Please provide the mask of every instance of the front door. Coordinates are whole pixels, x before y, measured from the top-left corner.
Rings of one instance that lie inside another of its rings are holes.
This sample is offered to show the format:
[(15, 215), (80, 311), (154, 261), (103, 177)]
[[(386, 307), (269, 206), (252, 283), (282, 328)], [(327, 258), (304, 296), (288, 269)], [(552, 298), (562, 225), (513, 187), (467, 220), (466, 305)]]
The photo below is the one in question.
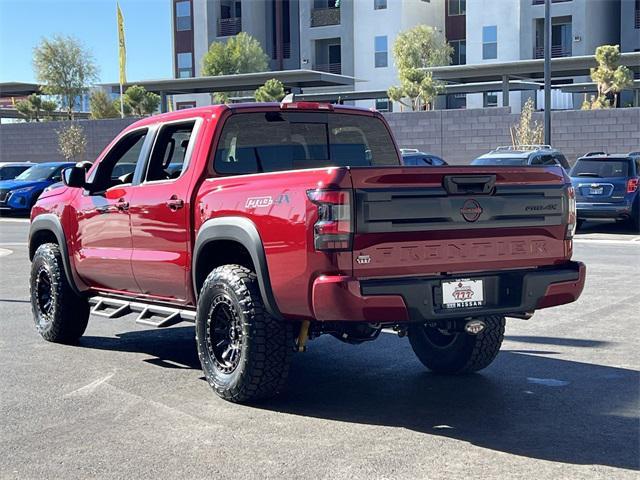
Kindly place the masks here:
[(200, 120), (191, 120), (167, 124), (159, 128), (147, 166), (130, 202), (131, 230), (133, 242), (132, 265), (134, 275), (142, 293), (164, 300), (187, 302), (188, 285), (190, 281), (189, 221), (190, 201), (189, 194), (193, 171), (189, 166)]
[(92, 172), (89, 178), (89, 188), (77, 197), (76, 206), (77, 228), (75, 254), (75, 262), (78, 275), (91, 287), (104, 290), (136, 293), (140, 291), (134, 277), (131, 265), (132, 244), (129, 209), (134, 188), (132, 185), (136, 168), (140, 167), (148, 147), (147, 129), (141, 129), (128, 134), (117, 142)]

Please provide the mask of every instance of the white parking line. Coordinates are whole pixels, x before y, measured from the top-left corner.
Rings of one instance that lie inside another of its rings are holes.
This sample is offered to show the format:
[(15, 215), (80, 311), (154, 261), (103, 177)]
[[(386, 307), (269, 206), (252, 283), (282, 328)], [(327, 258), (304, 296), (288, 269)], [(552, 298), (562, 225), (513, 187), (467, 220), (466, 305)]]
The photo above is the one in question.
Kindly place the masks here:
[(13, 252), (12, 250), (4, 249), (5, 248), (0, 248), (0, 257), (6, 256), (12, 254)]
[(633, 240), (624, 240), (602, 239), (574, 239), (574, 243), (592, 244), (615, 245), (619, 245), (636, 246), (640, 245), (640, 243), (633, 243)]
[(0, 218), (0, 223), (29, 223), (31, 219), (25, 218)]
[(24, 242), (0, 242), (0, 246), (5, 247), (17, 246), (18, 247), (24, 247), (28, 246), (28, 243)]

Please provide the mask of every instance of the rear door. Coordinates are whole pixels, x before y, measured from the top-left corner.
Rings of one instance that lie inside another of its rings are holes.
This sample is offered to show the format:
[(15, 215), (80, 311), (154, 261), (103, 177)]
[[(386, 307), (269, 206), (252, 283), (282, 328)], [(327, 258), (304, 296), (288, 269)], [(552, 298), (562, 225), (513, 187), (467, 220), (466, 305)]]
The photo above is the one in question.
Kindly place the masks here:
[(158, 130), (148, 162), (130, 202), (131, 232), (133, 245), (132, 262), (133, 273), (142, 293), (174, 301), (185, 301), (187, 297), (188, 276), (190, 259), (189, 238), (190, 185), (193, 178), (193, 168), (189, 168), (201, 119), (166, 123)]
[(565, 242), (566, 189), (561, 169), (533, 167), (436, 167), (414, 168), (352, 168), (351, 173), (355, 194), (354, 275), (361, 278), (386, 276), (427, 275), (455, 272), (486, 271), (510, 268), (550, 265), (563, 260), (569, 247)]

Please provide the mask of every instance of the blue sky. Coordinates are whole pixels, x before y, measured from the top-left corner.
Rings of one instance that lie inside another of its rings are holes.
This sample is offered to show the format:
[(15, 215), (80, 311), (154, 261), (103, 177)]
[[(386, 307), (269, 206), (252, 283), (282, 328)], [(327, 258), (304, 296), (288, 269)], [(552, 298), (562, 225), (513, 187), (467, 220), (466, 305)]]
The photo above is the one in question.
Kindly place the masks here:
[[(33, 49), (42, 38), (58, 34), (71, 35), (79, 39), (92, 54), (99, 69), (100, 82), (118, 82), (118, 61), (116, 7), (116, 0), (0, 0), (0, 82), (12, 81), (35, 82), (31, 60)], [(172, 77), (170, 1), (166, 0), (119, 0), (124, 15), (127, 50), (127, 81)]]

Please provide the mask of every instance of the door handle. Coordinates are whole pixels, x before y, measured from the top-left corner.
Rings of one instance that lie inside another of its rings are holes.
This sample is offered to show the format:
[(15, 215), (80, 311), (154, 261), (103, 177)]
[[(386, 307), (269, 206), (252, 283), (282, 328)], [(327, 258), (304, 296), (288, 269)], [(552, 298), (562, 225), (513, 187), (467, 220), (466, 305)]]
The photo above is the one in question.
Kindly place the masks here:
[(116, 206), (116, 208), (120, 211), (127, 211), (129, 208), (129, 202), (123, 199), (125, 198), (120, 198), (117, 203)]
[(178, 198), (177, 195), (173, 195), (166, 203), (170, 210), (175, 211), (184, 207), (184, 200)]

